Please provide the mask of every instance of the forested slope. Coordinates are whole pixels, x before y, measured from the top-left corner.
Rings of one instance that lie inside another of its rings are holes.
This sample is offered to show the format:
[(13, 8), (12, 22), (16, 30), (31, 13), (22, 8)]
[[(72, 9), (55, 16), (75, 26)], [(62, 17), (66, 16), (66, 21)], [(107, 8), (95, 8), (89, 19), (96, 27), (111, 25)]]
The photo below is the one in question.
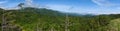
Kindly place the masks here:
[[(1, 27), (0, 28), (4, 25), (8, 26), (10, 27), (6, 27), (10, 30), (8, 31), (63, 31), (67, 30), (72, 31), (105, 31), (109, 30), (109, 24), (111, 24), (111, 21), (114, 21), (114, 19), (120, 18), (120, 14), (116, 14), (106, 15), (96, 15), (92, 16), (88, 15), (83, 16), (79, 15), (81, 16), (75, 16), (70, 14), (69, 13), (67, 18), (66, 15), (68, 13), (62, 13), (54, 10), (42, 8), (31, 8), (30, 7), (26, 8), (17, 10), (4, 10), (4, 13), (2, 8), (1, 10), (0, 8), (0, 18), (1, 16), (0, 20), (0, 24), (1, 24), (2, 24)], [(3, 24), (2, 25), (3, 22), (1, 21), (6, 21), (7, 23), (8, 24)], [(5, 16), (4, 17), (4, 18), (1, 17)]]
[(114, 31), (120, 31), (120, 18), (112, 20), (111, 20), (109, 25), (107, 26), (109, 26), (109, 30)]

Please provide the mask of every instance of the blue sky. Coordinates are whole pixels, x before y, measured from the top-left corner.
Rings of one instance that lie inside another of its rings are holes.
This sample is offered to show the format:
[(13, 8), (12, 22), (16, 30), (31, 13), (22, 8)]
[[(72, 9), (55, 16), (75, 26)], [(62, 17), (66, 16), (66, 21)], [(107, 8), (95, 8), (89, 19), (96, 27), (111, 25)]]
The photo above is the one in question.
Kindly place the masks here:
[[(41, 8), (41, 6), (51, 9), (56, 10), (62, 12), (76, 13), (81, 14), (85, 13), (94, 14), (120, 14), (120, 0), (29, 0), (27, 1), (31, 1), (33, 3), (31, 4), (32, 6), (39, 5), (40, 5)], [(5, 8), (17, 7), (17, 6), (20, 2), (24, 2), (24, 4), (27, 0), (0, 0), (0, 7)]]

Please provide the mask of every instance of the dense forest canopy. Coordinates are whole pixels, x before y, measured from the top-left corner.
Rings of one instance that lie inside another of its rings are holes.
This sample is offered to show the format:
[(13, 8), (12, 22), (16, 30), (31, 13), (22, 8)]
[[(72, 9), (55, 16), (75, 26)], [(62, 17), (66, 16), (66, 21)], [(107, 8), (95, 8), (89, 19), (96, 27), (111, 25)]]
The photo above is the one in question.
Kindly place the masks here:
[[(118, 18), (120, 18), (120, 14), (116, 14), (104, 15), (89, 15), (91, 14), (81, 15), (73, 14), (62, 13), (54, 10), (42, 8), (35, 8), (28, 7), (24, 8), (16, 10), (8, 10), (0, 9), (0, 15), (1, 19), (0, 17), (0, 22), (1, 26), (0, 24), (1, 28), (0, 26), (1, 29), (0, 30), (3, 29), (2, 26), (7, 26), (7, 28), (3, 28), (7, 30), (5, 31), (120, 31), (119, 29), (114, 29), (117, 28), (118, 28), (120, 25), (117, 24), (120, 24), (119, 23), (115, 23), (116, 19), (118, 22), (120, 21)], [(116, 24), (119, 25), (116, 27), (115, 26), (114, 24), (111, 23), (114, 23)], [(4, 23), (3, 20), (4, 21), (6, 21), (5, 25)], [(109, 25), (111, 24), (112, 24), (113, 25)], [(67, 14), (67, 16), (65, 15)], [(3, 17), (4, 15), (4, 19)], [(111, 27), (112, 26), (114, 27)]]

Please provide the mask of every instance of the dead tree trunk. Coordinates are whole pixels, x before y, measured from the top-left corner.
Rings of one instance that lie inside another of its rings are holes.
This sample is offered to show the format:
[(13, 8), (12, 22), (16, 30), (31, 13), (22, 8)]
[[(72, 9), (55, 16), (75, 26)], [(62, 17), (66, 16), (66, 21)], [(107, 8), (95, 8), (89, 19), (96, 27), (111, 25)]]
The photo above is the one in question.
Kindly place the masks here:
[(65, 31), (70, 31), (68, 27), (69, 27), (69, 19), (68, 14), (66, 14), (66, 18), (65, 25)]
[(3, 9), (2, 20), (2, 31), (9, 31), (8, 27), (8, 23), (5, 17), (4, 11)]
[(36, 29), (36, 31), (44, 31), (41, 29), (43, 28), (38, 26), (42, 24), (39, 23), (35, 26), (37, 26)]

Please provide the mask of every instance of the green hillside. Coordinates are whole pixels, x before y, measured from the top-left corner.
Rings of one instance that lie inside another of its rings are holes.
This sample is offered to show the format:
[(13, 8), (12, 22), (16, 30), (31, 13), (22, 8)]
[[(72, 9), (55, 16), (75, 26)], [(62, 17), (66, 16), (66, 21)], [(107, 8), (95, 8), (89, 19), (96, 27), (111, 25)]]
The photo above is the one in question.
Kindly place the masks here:
[(109, 25), (110, 30), (109, 28), (109, 30), (114, 31), (120, 31), (120, 18), (112, 20), (111, 21)]
[[(0, 27), (1, 26), (5, 25), (8, 26), (7, 29), (8, 27), (7, 31), (9, 30), (10, 31), (105, 31), (109, 30), (109, 24), (111, 24), (111, 21), (114, 21), (114, 19), (120, 18), (120, 14), (116, 14), (106, 15), (97, 15), (89, 17), (91, 16), (89, 15), (83, 16), (79, 15), (81, 16), (76, 15), (78, 16), (74, 16), (70, 14), (69, 13), (67, 18), (66, 15), (66, 13), (62, 13), (54, 10), (42, 8), (31, 8), (30, 7), (26, 8), (17, 10), (6, 10), (0, 9), (0, 18), (1, 16), (0, 21), (0, 25), (1, 24)], [(6, 21), (7, 23), (7, 24), (2, 24), (3, 23), (2, 21)], [(3, 20), (2, 16), (4, 16), (4, 20)]]

